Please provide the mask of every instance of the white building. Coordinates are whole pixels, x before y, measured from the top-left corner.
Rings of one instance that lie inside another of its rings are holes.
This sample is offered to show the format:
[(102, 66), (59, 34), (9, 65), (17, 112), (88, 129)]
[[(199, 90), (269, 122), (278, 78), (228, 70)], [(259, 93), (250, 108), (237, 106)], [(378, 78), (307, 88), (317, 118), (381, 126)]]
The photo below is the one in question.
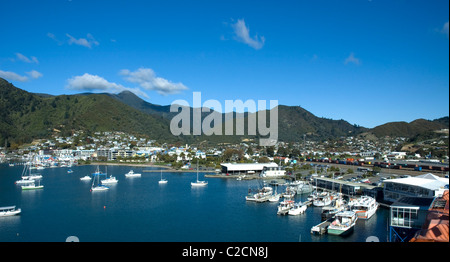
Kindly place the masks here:
[(420, 176), (403, 178), (386, 180), (384, 182), (384, 199), (388, 201), (394, 202), (398, 200), (403, 197), (434, 197), (442, 195), (445, 190), (448, 190), (449, 180), (448, 178), (442, 178), (432, 174), (428, 173)]
[(243, 173), (241, 174), (249, 173), (247, 174), (261, 173), (265, 167), (272, 168), (278, 168), (278, 164), (272, 162), (270, 163), (225, 163), (221, 164), (222, 169), (222, 173), (232, 174)]

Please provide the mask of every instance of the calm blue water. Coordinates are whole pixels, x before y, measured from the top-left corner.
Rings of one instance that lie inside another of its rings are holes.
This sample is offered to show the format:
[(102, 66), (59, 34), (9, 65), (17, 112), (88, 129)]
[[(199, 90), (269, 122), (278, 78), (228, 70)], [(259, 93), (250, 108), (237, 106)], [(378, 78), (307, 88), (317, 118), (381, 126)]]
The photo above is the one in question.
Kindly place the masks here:
[[(75, 172), (67, 175), (67, 168), (46, 169), (39, 172), (43, 175), (42, 184), (46, 187), (42, 190), (24, 191), (13, 182), (20, 179), (23, 166), (10, 167), (0, 164), (0, 206), (15, 205), (23, 210), (20, 216), (0, 218), (0, 241), (47, 241), (64, 242), (68, 236), (76, 236), (82, 241), (123, 241), (198, 242), (203, 241), (238, 242), (364, 242), (368, 236), (377, 236), (382, 242), (387, 240), (387, 224), (388, 210), (380, 208), (369, 221), (358, 220), (353, 233), (345, 238), (337, 236), (314, 236), (310, 234), (310, 228), (320, 222), (320, 208), (309, 207), (305, 214), (297, 216), (276, 216), (277, 203), (253, 203), (244, 201), (249, 188), (258, 187), (258, 180), (238, 181), (231, 179), (207, 178), (209, 184), (203, 188), (191, 188), (190, 182), (196, 179), (196, 173), (163, 173), (170, 183), (159, 186), (160, 173), (146, 173), (141, 171), (149, 168), (132, 167), (133, 171), (143, 173), (141, 178), (125, 178), (124, 174), (132, 168), (121, 166), (108, 166), (108, 172), (119, 180), (118, 184), (112, 185), (108, 191), (100, 192), (90, 192), (91, 181), (80, 181), (80, 177), (95, 172), (95, 166), (81, 166), (71, 168)], [(204, 174), (200, 173), (201, 181)], [(296, 201), (302, 200), (298, 196)]]

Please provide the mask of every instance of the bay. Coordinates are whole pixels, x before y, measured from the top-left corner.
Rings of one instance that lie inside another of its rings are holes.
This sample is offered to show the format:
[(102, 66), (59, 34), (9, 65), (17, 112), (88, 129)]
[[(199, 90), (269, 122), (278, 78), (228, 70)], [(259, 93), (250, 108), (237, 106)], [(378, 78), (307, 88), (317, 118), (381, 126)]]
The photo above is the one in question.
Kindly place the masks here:
[[(109, 190), (102, 192), (90, 192), (91, 181), (80, 181), (80, 177), (93, 173), (97, 166), (72, 166), (73, 173), (67, 174), (67, 168), (48, 168), (39, 172), (43, 175), (42, 184), (46, 187), (42, 190), (23, 191), (13, 183), (21, 177), (23, 166), (8, 167), (0, 164), (0, 206), (15, 205), (23, 210), (20, 216), (0, 218), (0, 242), (63, 242), (70, 236), (76, 236), (82, 242), (265, 242), (365, 242), (368, 237), (375, 236), (384, 243), (387, 239), (388, 229), (387, 224), (388, 210), (379, 208), (376, 214), (368, 221), (358, 220), (354, 232), (347, 237), (331, 236), (316, 236), (310, 234), (310, 228), (320, 222), (320, 208), (309, 207), (304, 214), (297, 216), (280, 216), (276, 214), (278, 203), (260, 203), (246, 202), (245, 198), (249, 188), (259, 187), (259, 180), (238, 181), (233, 179), (203, 178), (204, 173), (199, 173), (200, 179), (209, 181), (206, 187), (192, 188), (189, 183), (196, 180), (196, 173), (162, 173), (169, 183), (162, 185), (158, 184), (160, 173), (143, 172), (143, 170), (158, 169), (153, 167), (108, 166), (106, 171), (120, 181), (115, 185), (111, 185)], [(125, 174), (131, 169), (143, 175), (140, 177), (126, 179)], [(305, 196), (296, 197), (296, 201), (304, 200)], [(105, 166), (100, 166), (101, 170), (105, 171)]]

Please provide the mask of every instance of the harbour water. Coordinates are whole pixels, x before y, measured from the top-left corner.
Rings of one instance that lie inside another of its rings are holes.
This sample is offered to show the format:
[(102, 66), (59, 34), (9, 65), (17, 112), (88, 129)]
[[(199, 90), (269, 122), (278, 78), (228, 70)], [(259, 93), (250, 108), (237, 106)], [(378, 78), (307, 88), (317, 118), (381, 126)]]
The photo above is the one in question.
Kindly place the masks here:
[[(376, 214), (368, 221), (361, 220), (357, 221), (354, 232), (347, 237), (343, 237), (327, 235), (317, 236), (310, 234), (310, 228), (320, 222), (321, 208), (309, 207), (304, 214), (297, 216), (277, 216), (277, 203), (264, 203), (246, 202), (245, 198), (249, 188), (259, 187), (258, 180), (247, 180), (237, 181), (233, 179), (205, 178), (209, 183), (204, 187), (191, 187), (190, 182), (196, 180), (196, 173), (163, 173), (164, 178), (169, 179), (167, 184), (158, 184), (160, 177), (159, 172), (150, 173), (142, 171), (157, 168), (144, 167), (108, 166), (107, 172), (117, 178), (119, 182), (103, 192), (90, 192), (91, 181), (80, 181), (80, 178), (95, 171), (96, 166), (80, 166), (72, 167), (73, 173), (67, 174), (68, 168), (48, 168), (39, 172), (43, 175), (42, 183), (45, 187), (41, 190), (22, 191), (19, 185), (13, 183), (21, 177), (23, 166), (8, 167), (0, 164), (0, 206), (15, 205), (23, 210), (20, 216), (0, 218), (0, 241), (17, 242), (42, 241), (63, 242), (70, 236), (76, 236), (82, 242), (110, 241), (137, 242), (143, 241), (158, 242), (320, 242), (365, 242), (368, 237), (375, 236), (382, 242), (387, 241), (388, 231), (388, 210), (379, 208)], [(141, 177), (125, 178), (125, 174), (131, 169), (143, 175)], [(296, 201), (303, 200), (301, 196), (296, 196)], [(202, 172), (199, 179), (204, 181)], [(105, 166), (99, 168), (104, 171)]]

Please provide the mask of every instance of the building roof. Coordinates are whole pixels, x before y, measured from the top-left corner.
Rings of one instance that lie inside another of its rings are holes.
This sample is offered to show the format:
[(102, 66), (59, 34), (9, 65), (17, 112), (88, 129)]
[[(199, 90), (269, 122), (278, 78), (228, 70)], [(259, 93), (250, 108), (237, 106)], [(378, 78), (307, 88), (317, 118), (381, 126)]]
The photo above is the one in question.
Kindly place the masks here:
[(449, 184), (449, 179), (447, 178), (442, 178), (437, 176), (430, 173), (414, 177), (402, 178), (385, 180), (384, 183), (396, 183), (409, 185), (413, 186), (417, 186), (431, 190), (437, 190), (443, 188), (444, 186)]
[(263, 170), (264, 167), (277, 167), (279, 166), (275, 163), (271, 162), (272, 163), (222, 163), (221, 166), (223, 166), (227, 167), (227, 170), (230, 171), (250, 171)]

